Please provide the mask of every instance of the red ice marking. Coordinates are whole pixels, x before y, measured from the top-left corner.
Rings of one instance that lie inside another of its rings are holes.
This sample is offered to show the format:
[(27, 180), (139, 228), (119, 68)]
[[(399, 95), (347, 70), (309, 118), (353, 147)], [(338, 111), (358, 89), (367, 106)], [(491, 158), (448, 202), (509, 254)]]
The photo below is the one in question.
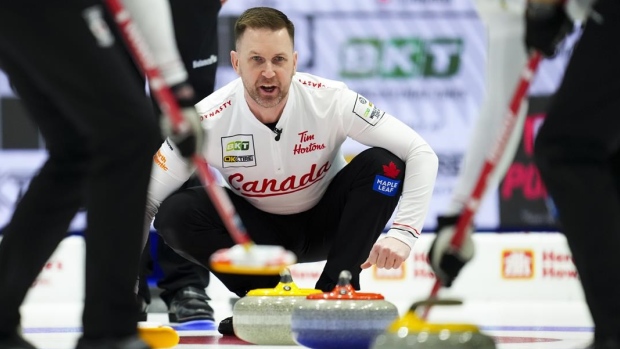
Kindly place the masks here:
[(527, 343), (550, 342), (555, 342), (560, 341), (563, 339), (551, 338), (547, 338), (527, 337), (523, 337), (501, 336), (492, 336), (496, 343), (506, 344), (509, 343)]
[(213, 344), (236, 345), (251, 345), (251, 343), (246, 342), (234, 336), (228, 335), (229, 336), (213, 335), (197, 335), (193, 336), (180, 336), (179, 344)]

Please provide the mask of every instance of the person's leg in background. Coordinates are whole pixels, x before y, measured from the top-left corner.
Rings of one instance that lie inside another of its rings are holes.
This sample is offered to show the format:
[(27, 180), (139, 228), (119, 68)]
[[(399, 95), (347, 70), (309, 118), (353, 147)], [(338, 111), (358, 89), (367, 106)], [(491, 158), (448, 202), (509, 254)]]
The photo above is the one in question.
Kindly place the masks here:
[[(156, 252), (156, 258), (152, 258), (150, 238), (145, 248), (142, 258), (140, 284), (138, 293), (139, 299), (144, 299), (143, 306), (151, 302), (151, 294), (148, 290), (147, 276), (154, 270), (154, 264), (156, 260), (162, 272), (162, 277), (156, 281), (158, 287), (162, 290), (160, 296), (168, 309), (169, 322), (180, 323), (199, 320), (214, 321), (213, 309), (208, 303), (209, 299), (205, 290), (209, 283), (209, 271), (203, 267), (179, 255), (162, 240), (157, 241)], [(193, 176), (175, 193), (191, 187), (203, 187), (197, 177)], [(146, 322), (146, 313), (143, 313), (142, 319)]]
[[(173, 323), (181, 323), (199, 320), (214, 321), (213, 308), (208, 303), (209, 299), (205, 290), (209, 283), (209, 271), (203, 267), (180, 256), (161, 239), (157, 240), (155, 255), (154, 257), (151, 242), (153, 237), (149, 235), (141, 258), (139, 283), (137, 295), (138, 303), (141, 308), (140, 321), (147, 321), (147, 313), (152, 300), (149, 281), (155, 269), (155, 262), (159, 266), (163, 276), (155, 281), (158, 288), (162, 291), (159, 296), (164, 302), (168, 310), (169, 321)], [(203, 186), (197, 176), (193, 176), (188, 180), (175, 193), (191, 187)]]
[(620, 262), (620, 180), (620, 102), (620, 67), (617, 63), (620, 59), (620, 46), (617, 41), (620, 30), (620, 2), (613, 0), (601, 0), (593, 7), (603, 21), (589, 20), (569, 62), (562, 84), (554, 97), (545, 121), (538, 134), (535, 145), (535, 159), (544, 182), (554, 200), (559, 213), (560, 229), (566, 236), (595, 327), (595, 338), (594, 349), (619, 349), (620, 345), (620, 276), (616, 269)]
[(168, 246), (164, 242), (160, 240), (157, 247), (159, 265), (164, 276), (157, 282), (158, 287), (163, 290), (160, 296), (169, 309), (168, 314), (170, 322), (177, 323), (199, 320), (214, 320), (214, 313), (212, 307), (207, 303), (210, 299), (207, 295), (205, 290), (209, 283), (209, 271), (203, 267), (189, 261), (175, 252)]
[[(487, 56), (485, 70), (485, 97), (470, 137), (462, 165), (450, 202), (443, 214), (446, 218), (460, 215), (470, 194), (476, 184), (489, 149), (491, 149), (504, 122), (504, 118), (521, 73), (527, 61), (526, 50), (523, 40), (524, 32), (524, 24), (523, 17), (525, 0), (521, 5), (517, 1), (504, 4), (500, 1), (473, 0), (480, 18), (486, 29), (487, 43)], [(495, 188), (503, 177), (513, 159), (520, 141), (528, 103), (524, 101), (516, 124), (506, 149), (488, 183), (488, 189)]]
[(139, 309), (139, 316), (138, 321), (144, 322), (148, 320), (148, 313), (152, 300), (152, 296), (149, 283), (149, 278), (154, 271), (154, 264), (151, 252), (151, 242), (150, 231), (149, 233), (149, 237), (146, 238), (146, 242), (143, 251), (141, 255), (137, 287), (136, 296), (137, 302)]
[[(170, 1), (171, 9), (178, 48), (189, 75), (189, 80), (194, 87), (196, 94), (195, 104), (214, 91), (215, 79), (218, 60), (218, 23), (217, 19), (221, 4), (221, 0), (186, 0), (184, 1)], [(163, 275), (161, 279), (157, 281), (157, 285), (162, 291), (160, 296), (168, 308), (169, 322), (178, 323), (199, 320), (214, 321), (213, 310), (208, 303), (209, 298), (206, 293), (206, 288), (209, 284), (209, 272), (202, 267), (180, 256), (160, 240), (157, 246), (157, 256), (156, 261), (160, 267)], [(153, 267), (148, 264), (154, 262), (147, 245), (141, 264), (141, 274), (138, 294), (139, 300), (143, 307), (142, 319), (146, 321), (146, 313), (151, 297), (146, 279)], [(193, 186), (201, 186), (200, 181), (194, 177), (184, 184), (181, 189)]]
[(149, 348), (137, 338), (137, 321), (134, 288), (138, 267), (146, 194), (153, 152), (157, 149), (159, 134), (158, 124), (153, 120), (151, 107), (143, 92), (143, 88), (118, 46), (106, 33), (104, 25), (94, 34), (89, 29), (88, 19), (100, 19), (105, 11), (99, 1), (65, 1), (50, 3), (37, 3), (37, 11), (32, 11), (32, 4), (16, 3), (0, 11), (0, 32), (20, 34), (0, 37), (0, 52), (3, 64), (19, 94), (39, 124), (49, 150), (49, 159), (20, 202), (11, 222), (5, 231), (7, 238), (1, 242), (4, 250), (0, 264), (0, 332), (15, 331), (19, 321), (18, 307), (42, 266), (66, 233), (71, 219), (81, 204), (85, 204), (88, 211), (86, 239), (86, 281), (83, 317), (83, 333), (77, 345), (79, 349), (111, 347), (144, 349)]
[[(36, 176), (32, 180), (27, 191), (16, 207), (11, 221), (3, 230), (3, 237), (0, 249), (0, 348), (8, 348), (10, 336), (16, 348), (28, 348), (27, 344), (19, 342), (14, 333), (20, 324), (19, 309), (30, 286), (60, 242), (66, 237), (70, 222), (83, 203), (83, 193), (89, 155), (83, 146), (83, 139), (78, 135), (74, 125), (69, 122), (51, 100), (32, 84), (24, 72), (5, 58), (0, 64), (1, 68), (10, 75), (11, 82), (20, 98), (25, 102), (36, 102), (25, 104), (29, 113), (37, 123), (47, 143), (50, 154), (49, 158)], [(13, 265), (21, 266), (16, 269)]]
[[(169, 247), (165, 242), (160, 240), (157, 245), (157, 260), (163, 274), (162, 278), (157, 281), (157, 285), (162, 291), (160, 296), (168, 308), (168, 321), (180, 323), (198, 320), (214, 320), (213, 314), (213, 310), (208, 302), (210, 300), (206, 293), (206, 289), (209, 284), (209, 271), (203, 267), (180, 256)], [(199, 187), (203, 190), (199, 179), (193, 175), (178, 191), (188, 188), (195, 187)]]

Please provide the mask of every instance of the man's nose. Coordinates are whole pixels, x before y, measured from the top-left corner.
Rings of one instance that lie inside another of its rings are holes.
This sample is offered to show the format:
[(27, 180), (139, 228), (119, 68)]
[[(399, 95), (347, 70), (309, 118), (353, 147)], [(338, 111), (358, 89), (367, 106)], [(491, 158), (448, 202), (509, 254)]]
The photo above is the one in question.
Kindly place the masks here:
[(263, 71), (262, 74), (265, 78), (271, 78), (275, 76), (275, 71), (274, 73), (273, 65), (271, 62), (267, 62)]

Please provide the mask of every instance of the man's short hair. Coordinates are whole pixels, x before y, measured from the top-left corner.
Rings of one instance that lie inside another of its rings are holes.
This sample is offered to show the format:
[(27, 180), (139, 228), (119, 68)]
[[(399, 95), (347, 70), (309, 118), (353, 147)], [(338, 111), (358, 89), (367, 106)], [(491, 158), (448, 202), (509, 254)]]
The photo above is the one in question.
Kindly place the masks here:
[(294, 34), (295, 30), (294, 25), (284, 13), (276, 9), (268, 7), (254, 7), (243, 12), (237, 20), (234, 27), (235, 43), (238, 43), (238, 41), (248, 28), (257, 29), (270, 29), (274, 31), (286, 28), (292, 43), (294, 44)]

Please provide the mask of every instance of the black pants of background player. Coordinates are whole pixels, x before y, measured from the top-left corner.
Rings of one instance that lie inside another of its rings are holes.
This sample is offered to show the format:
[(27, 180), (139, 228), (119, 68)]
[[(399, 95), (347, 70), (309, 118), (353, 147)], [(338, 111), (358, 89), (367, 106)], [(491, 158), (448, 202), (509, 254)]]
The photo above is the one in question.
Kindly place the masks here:
[[(157, 282), (157, 286), (162, 290), (160, 297), (168, 307), (177, 292), (182, 289), (189, 286), (195, 287), (201, 289), (205, 289), (209, 283), (209, 271), (203, 267), (179, 255), (166, 244), (162, 241), (158, 241), (156, 248), (157, 262), (163, 275)], [(148, 277), (154, 270), (154, 260), (151, 254), (151, 244), (152, 236), (147, 241), (141, 260), (140, 276), (138, 293), (141, 298), (145, 300), (147, 304), (151, 304), (151, 294), (149, 290)], [(193, 176), (190, 180), (183, 184), (179, 191), (192, 187), (198, 187), (204, 191), (201, 183), (198, 178)]]
[[(229, 195), (251, 237), (256, 244), (280, 245), (296, 254), (299, 262), (307, 262), (327, 260), (325, 267), (317, 282), (316, 288), (331, 292), (337, 283), (339, 274), (345, 269), (352, 273), (352, 285), (359, 290), (360, 266), (367, 258), (373, 245), (385, 227), (399, 201), (404, 173), (404, 162), (386, 150), (379, 148), (371, 148), (359, 154), (334, 177), (322, 199), (312, 209), (298, 214), (278, 215), (260, 211), (243, 198), (233, 193)], [(208, 268), (209, 257), (218, 249), (231, 248), (234, 244), (203, 188), (192, 188), (172, 195), (163, 202), (154, 223), (158, 232), (171, 247), (181, 254)], [(241, 297), (251, 289), (276, 287), (280, 276), (252, 276), (214, 273), (229, 290)], [(401, 170), (397, 178), (402, 183), (392, 197), (372, 189), (378, 175), (384, 175), (383, 166), (392, 162)]]
[(595, 326), (595, 339), (612, 338), (620, 342), (620, 267), (620, 63), (620, 2), (616, 0), (600, 0), (593, 9), (603, 17), (602, 25), (590, 19), (585, 26), (584, 32), (573, 53), (560, 88), (555, 96), (544, 124), (539, 132), (535, 146), (535, 158), (545, 184), (557, 207), (562, 230), (568, 241)]
[[(195, 104), (214, 91), (218, 52), (217, 18), (221, 5), (220, 0), (184, 0), (182, 1), (170, 1), (171, 10), (174, 24), (176, 41), (185, 66), (189, 74), (189, 79), (196, 92)], [(209, 285), (209, 272), (202, 267), (180, 256), (164, 243), (157, 244), (157, 260), (162, 272), (162, 278), (157, 281), (157, 285), (162, 291), (160, 296), (168, 307), (172, 299), (179, 290), (188, 286), (204, 289)], [(152, 302), (147, 282), (148, 275), (153, 271), (153, 261), (150, 251), (150, 243), (148, 241), (141, 263), (140, 282), (138, 294), (148, 303)], [(193, 177), (182, 187), (201, 186), (200, 181)]]
[(85, 291), (83, 318), (83, 336), (92, 339), (133, 335), (137, 332), (137, 308), (134, 291), (142, 242), (143, 218), (153, 153), (157, 150), (160, 135), (150, 102), (144, 93), (144, 86), (136, 76), (117, 39), (110, 47), (105, 39), (98, 41), (90, 30), (85, 18), (84, 8), (94, 8), (104, 12), (100, 1), (65, 0), (61, 1), (0, 1), (0, 64), (45, 139), (49, 157), (16, 207), (12, 219), (3, 231), (4, 237), (0, 245), (0, 334), (15, 331), (20, 321), (19, 309), (29, 288), (56, 247), (66, 237), (70, 222), (80, 207), (88, 209), (86, 232)]

